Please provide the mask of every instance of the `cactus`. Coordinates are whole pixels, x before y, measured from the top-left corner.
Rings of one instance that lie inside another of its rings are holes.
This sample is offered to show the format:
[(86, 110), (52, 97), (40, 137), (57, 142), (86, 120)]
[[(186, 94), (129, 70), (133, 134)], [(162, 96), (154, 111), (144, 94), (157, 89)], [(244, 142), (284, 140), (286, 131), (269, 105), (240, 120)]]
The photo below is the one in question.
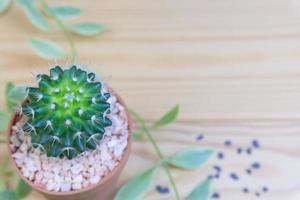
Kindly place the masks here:
[(66, 157), (70, 160), (88, 149), (92, 150), (96, 148), (96, 142), (103, 138), (105, 131), (105, 127), (111, 126), (112, 123), (107, 116), (110, 111), (110, 105), (107, 101), (111, 93), (101, 93), (102, 83), (96, 82), (94, 73), (88, 73), (84, 70), (74, 66), (64, 70), (59, 66), (50, 69), (50, 76), (43, 74), (37, 76), (38, 88), (32, 87), (27, 88), (27, 101), (21, 107), (21, 114), (27, 116), (27, 121), (22, 128), (24, 132), (30, 133), (32, 146), (35, 148), (40, 148), (44, 150), (49, 157)]

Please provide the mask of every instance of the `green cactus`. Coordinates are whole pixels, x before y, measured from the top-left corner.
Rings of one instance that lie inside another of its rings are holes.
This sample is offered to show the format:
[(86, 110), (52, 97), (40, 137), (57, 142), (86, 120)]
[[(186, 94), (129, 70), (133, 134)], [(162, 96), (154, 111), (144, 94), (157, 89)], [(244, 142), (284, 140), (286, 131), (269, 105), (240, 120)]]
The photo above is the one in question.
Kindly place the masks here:
[(21, 106), (21, 113), (27, 116), (28, 120), (23, 127), (23, 131), (30, 133), (33, 148), (41, 148), (46, 152), (48, 157), (62, 157), (66, 156), (69, 160), (88, 149), (96, 149), (96, 142), (102, 139), (105, 132), (105, 127), (111, 126), (112, 123), (107, 116), (110, 111), (110, 105), (107, 101), (110, 96), (109, 93), (101, 93), (102, 84), (95, 81), (95, 73), (86, 73), (86, 71), (75, 66), (64, 70), (61, 67), (57, 66), (50, 69), (50, 76), (43, 74), (37, 76), (38, 84), (37, 88), (31, 87), (27, 88), (27, 102)]

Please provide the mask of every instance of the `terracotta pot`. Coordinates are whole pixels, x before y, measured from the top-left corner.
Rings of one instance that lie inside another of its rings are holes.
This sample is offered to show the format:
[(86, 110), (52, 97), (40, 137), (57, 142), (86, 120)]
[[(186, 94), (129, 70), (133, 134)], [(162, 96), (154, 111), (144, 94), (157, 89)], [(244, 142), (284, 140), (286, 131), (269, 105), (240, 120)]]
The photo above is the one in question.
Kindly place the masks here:
[[(124, 152), (123, 156), (121, 160), (117, 166), (97, 184), (78, 190), (69, 192), (55, 192), (46, 190), (35, 185), (30, 181), (26, 178), (23, 175), (11, 156), (12, 154), (11, 150), (9, 146), (10, 142), (8, 144), (8, 148), (9, 152), (13, 165), (16, 169), (20, 177), (35, 190), (39, 192), (43, 195), (48, 199), (53, 200), (108, 200), (112, 199), (116, 191), (117, 187), (117, 183), (120, 175), (128, 159), (131, 148), (132, 138), (131, 140), (132, 128), (132, 123), (131, 118), (126, 105), (119, 95), (112, 91), (111, 92), (116, 96), (118, 100), (124, 107), (127, 115), (129, 128), (128, 126), (129, 134), (128, 141), (128, 145)], [(10, 141), (10, 137), (12, 133), (12, 126), (16, 123), (17, 115), (15, 114), (12, 118), (9, 124), (7, 137), (9, 142)]]

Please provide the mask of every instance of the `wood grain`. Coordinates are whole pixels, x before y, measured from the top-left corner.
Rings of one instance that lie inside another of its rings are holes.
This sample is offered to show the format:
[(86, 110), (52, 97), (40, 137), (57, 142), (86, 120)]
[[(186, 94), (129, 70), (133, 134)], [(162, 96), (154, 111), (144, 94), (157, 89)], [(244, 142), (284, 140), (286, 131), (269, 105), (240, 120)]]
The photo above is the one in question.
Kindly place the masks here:
[[(300, 199), (300, 160), (297, 156), (300, 152), (300, 105), (300, 9), (300, 0), (257, 0), (247, 1), (229, 0), (225, 1), (211, 0), (168, 0), (156, 1), (136, 0), (82, 1), (52, 0), (51, 4), (59, 5), (72, 4), (85, 10), (85, 14), (80, 20), (102, 22), (109, 26), (108, 32), (96, 38), (90, 39), (76, 37), (76, 45), (81, 57), (81, 61), (95, 71), (124, 97), (129, 106), (137, 111), (149, 121), (153, 121), (176, 103), (181, 104), (181, 114), (177, 124), (153, 133), (159, 142), (165, 154), (171, 155), (185, 147), (196, 146), (209, 147), (224, 151), (227, 156), (222, 165), (225, 171), (221, 180), (214, 182), (214, 189), (222, 194), (222, 199), (235, 200), (256, 198), (252, 193), (267, 184), (271, 191), (260, 199), (274, 200), (278, 199), (295, 200)], [(0, 18), (1, 31), (0, 36), (0, 94), (3, 94), (6, 81), (12, 81), (18, 84), (34, 84), (32, 73), (47, 71), (48, 63), (33, 54), (26, 43), (26, 39), (32, 36), (45, 37), (58, 41), (67, 49), (67, 45), (61, 34), (43, 34), (31, 26), (18, 7), (14, 7)], [(122, 177), (121, 183), (152, 165), (157, 158), (147, 142), (137, 142), (134, 147), (131, 158)], [(214, 158), (209, 164), (198, 170), (189, 172), (173, 171), (182, 196), (186, 196), (192, 188), (211, 172), (212, 165), (218, 161)], [(254, 137), (262, 142), (262, 149), (254, 152), (253, 156), (237, 156), (234, 149), (223, 147), (222, 142), (229, 137), (235, 142), (235, 148), (248, 145)], [(243, 175), (246, 167), (256, 160), (262, 162), (263, 168), (252, 176)], [(144, 199), (175, 199), (172, 195), (158, 195), (153, 188)], [(242, 174), (240, 182), (232, 182), (227, 176), (232, 170)], [(250, 195), (244, 195), (240, 190), (245, 186), (252, 188)], [(198, 133), (205, 133), (205, 139), (201, 142), (194, 141)], [(159, 176), (155, 183), (168, 185), (164, 176)], [(43, 199), (38, 194), (33, 193), (27, 199)], [(4, 109), (4, 97), (0, 95), (0, 109)]]

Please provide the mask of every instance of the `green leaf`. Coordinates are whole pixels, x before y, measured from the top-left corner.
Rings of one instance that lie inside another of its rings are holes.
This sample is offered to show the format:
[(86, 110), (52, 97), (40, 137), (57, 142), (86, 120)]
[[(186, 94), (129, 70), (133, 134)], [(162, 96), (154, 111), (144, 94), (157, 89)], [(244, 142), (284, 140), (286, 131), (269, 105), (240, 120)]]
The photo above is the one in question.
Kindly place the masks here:
[(70, 19), (80, 16), (82, 14), (82, 10), (81, 12), (80, 8), (75, 7), (71, 6), (54, 6), (50, 8), (53, 14), (60, 18), (61, 19)]
[(209, 200), (211, 197), (211, 181), (210, 179), (206, 179), (206, 180), (199, 184), (191, 193), (186, 199), (187, 200)]
[(2, 13), (6, 11), (8, 9), (12, 2), (11, 0), (0, 0), (0, 13)]
[(27, 17), (34, 26), (44, 31), (50, 31), (51, 29), (48, 23), (42, 15), (40, 11), (35, 7), (34, 2), (35, 1), (29, 0), (18, 0), (16, 1), (24, 11), (25, 12)]
[(28, 40), (30, 46), (35, 53), (44, 58), (49, 59), (56, 59), (63, 58), (67, 55), (66, 54), (62, 48), (60, 46), (53, 42), (48, 40), (36, 38), (32, 38)]
[(212, 150), (207, 150), (199, 149), (193, 148), (195, 149), (188, 149), (183, 151), (168, 159), (168, 163), (179, 168), (188, 169), (193, 169), (199, 167), (208, 161), (211, 156), (212, 156), (213, 152)]
[(15, 192), (16, 192), (17, 197), (22, 198), (26, 197), (30, 192), (32, 189), (28, 184), (21, 179), (19, 178), (17, 183), (17, 187)]
[(4, 191), (0, 192), (0, 200), (19, 200), (19, 199), (13, 191)]
[(157, 168), (155, 167), (148, 170), (144, 173), (141, 175), (134, 178), (128, 182), (124, 185), (122, 187), (118, 192), (115, 197), (114, 200), (138, 200), (142, 198), (148, 190), (150, 188), (151, 184), (152, 183), (157, 171)]
[(154, 126), (155, 128), (159, 128), (167, 125), (175, 121), (177, 118), (179, 111), (179, 105), (177, 105), (174, 107), (167, 113), (157, 121), (155, 122)]
[(14, 111), (15, 107), (25, 98), (26, 94), (26, 88), (24, 87), (18, 86), (14, 86), (14, 84), (10, 82), (9, 81), (6, 85), (6, 103), (8, 111), (10, 112)]
[(0, 133), (1, 133), (5, 132), (8, 126), (9, 120), (9, 115), (7, 113), (1, 112), (0, 113)]
[(106, 26), (101, 24), (93, 23), (79, 23), (77, 24), (76, 24), (69, 26), (70, 31), (72, 31), (74, 33), (78, 34), (82, 36), (93, 36), (101, 33), (105, 31), (106, 30)]

